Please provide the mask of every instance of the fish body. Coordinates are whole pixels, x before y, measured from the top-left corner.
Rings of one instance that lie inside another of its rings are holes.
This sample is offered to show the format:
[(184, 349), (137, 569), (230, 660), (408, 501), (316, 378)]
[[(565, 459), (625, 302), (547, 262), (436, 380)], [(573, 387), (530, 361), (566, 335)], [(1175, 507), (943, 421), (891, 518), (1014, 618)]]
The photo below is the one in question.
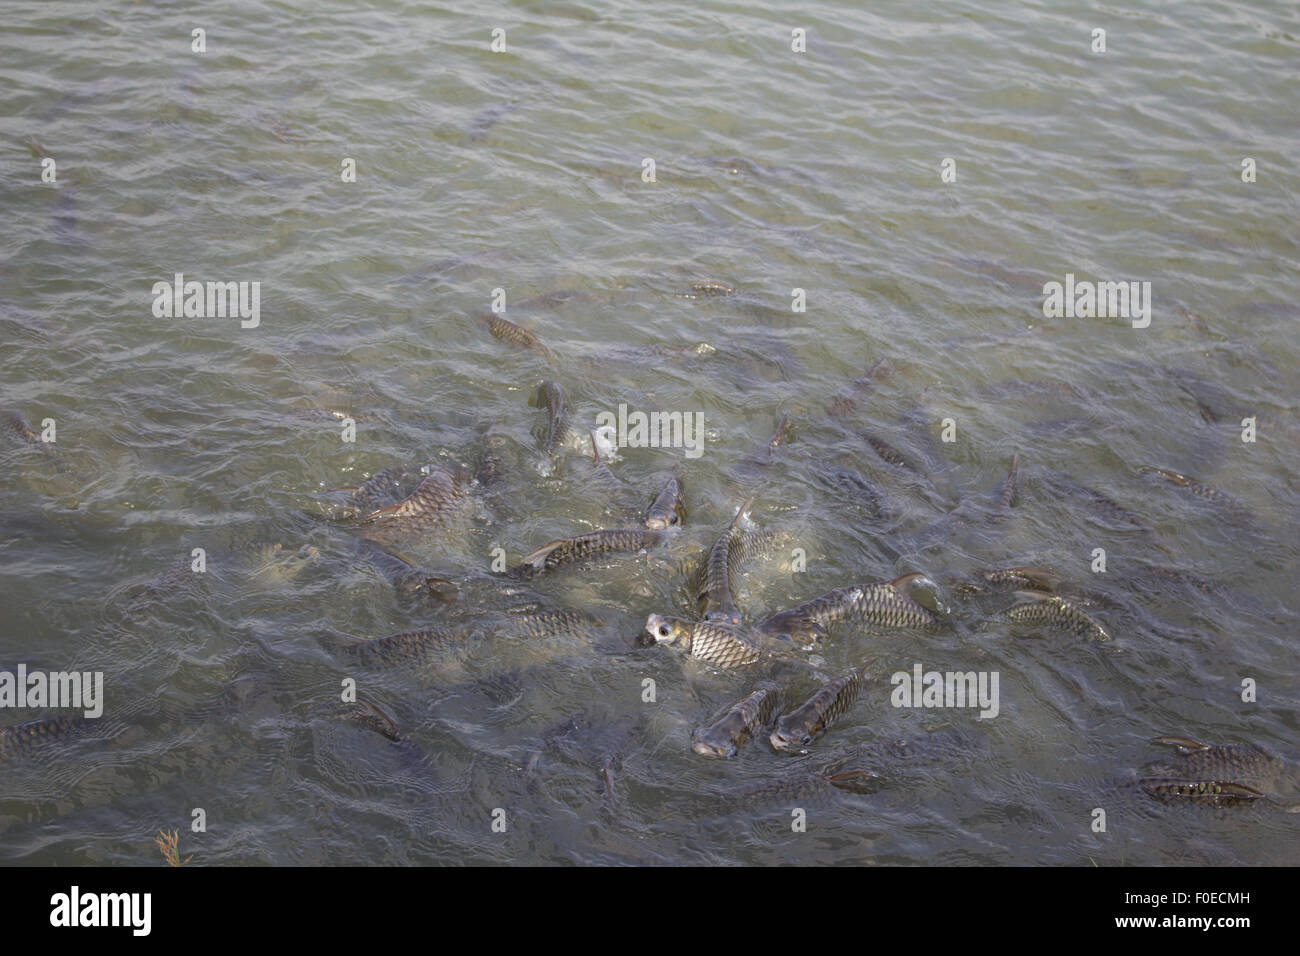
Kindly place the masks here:
[(1246, 513), (1245, 507), (1228, 495), (1218, 489), (1176, 472), (1170, 470), (1148, 466), (1142, 466), (1137, 469), (1139, 473), (1156, 475), (1188, 491), (1199, 498), (1215, 505), (1228, 513), (1241, 515)]
[(668, 540), (670, 533), (646, 528), (629, 528), (625, 529), (603, 529), (568, 538), (554, 540), (530, 553), (511, 573), (515, 576), (525, 578), (578, 561), (612, 553), (633, 553), (660, 546)]
[(1270, 794), (1295, 785), (1296, 771), (1286, 762), (1254, 744), (1210, 744), (1180, 736), (1164, 736), (1153, 739), (1153, 743), (1175, 748), (1174, 756), (1145, 765), (1137, 782), (1142, 791), (1160, 802), (1223, 808), (1258, 802), (1270, 804), (1291, 813), (1300, 812), (1300, 805), (1285, 805)]
[(829, 414), (836, 418), (846, 418), (856, 411), (860, 402), (870, 396), (876, 389), (880, 381), (888, 377), (893, 371), (891, 363), (886, 359), (879, 359), (865, 375), (853, 381), (847, 390), (834, 398), (829, 408)]
[(506, 630), (518, 636), (526, 638), (541, 639), (553, 637), (572, 636), (588, 638), (594, 636), (606, 623), (603, 619), (576, 608), (552, 607), (505, 613)]
[(547, 380), (540, 383), (530, 400), (530, 406), (547, 411), (547, 417), (540, 430), (541, 445), (543, 452), (550, 454), (566, 442), (572, 433), (569, 410), (563, 390), (557, 383)]
[(1112, 638), (1102, 625), (1071, 602), (1061, 597), (1035, 591), (1019, 591), (1016, 596), (1026, 599), (1007, 610), (1007, 616), (1015, 623), (1056, 628), (1073, 634), (1078, 637), (1106, 641)]
[(1060, 580), (1059, 576), (1045, 569), (1028, 567), (1015, 567), (1002, 569), (980, 569), (969, 573), (954, 589), (962, 594), (974, 594), (984, 590), (1005, 591), (1031, 590), (1036, 591), (1053, 592)]
[(818, 802), (828, 800), (838, 792), (865, 794), (876, 793), (882, 782), (881, 778), (869, 771), (854, 770), (827, 774), (813, 771), (801, 771), (761, 783), (727, 791), (718, 795), (725, 803), (746, 806), (753, 804), (781, 804)]
[(27, 758), (52, 743), (69, 738), (87, 725), (88, 719), (80, 714), (49, 717), (0, 728), (0, 765)]
[(826, 731), (828, 727), (855, 702), (859, 694), (865, 672), (872, 662), (867, 662), (840, 679), (830, 682), (817, 691), (805, 704), (779, 719), (770, 739), (773, 748), (779, 751), (802, 752)]
[(824, 636), (832, 625), (847, 622), (857, 622), (890, 628), (935, 629), (943, 623), (943, 617), (915, 601), (909, 594), (913, 587), (922, 585), (933, 586), (933, 582), (921, 575), (914, 573), (886, 582), (837, 588), (793, 608), (773, 614), (755, 626), (755, 631), (768, 636), (784, 636), (803, 644), (809, 644)]
[(891, 465), (912, 472), (917, 472), (917, 469), (913, 467), (900, 451), (885, 441), (862, 431), (861, 436), (883, 461)]
[(428, 475), (409, 496), (394, 504), (371, 512), (361, 518), (359, 524), (363, 526), (374, 526), (406, 532), (421, 532), (430, 530), (444, 522), (455, 511), (467, 492), (463, 469), (454, 474), (434, 465)]
[(703, 756), (729, 758), (735, 756), (754, 731), (770, 724), (776, 710), (780, 705), (780, 691), (774, 684), (764, 684), (746, 697), (732, 705), (707, 726), (699, 728), (692, 734), (692, 748), (694, 752)]
[(485, 325), (491, 335), (499, 340), (532, 350), (550, 360), (554, 360), (554, 353), (531, 331), (494, 313), (479, 316), (480, 321)]
[(0, 415), (0, 429), (17, 442), (33, 445), (44, 445), (41, 439), (40, 433), (35, 430), (20, 413), (10, 410), (1, 410)]
[(350, 647), (348, 652), (363, 666), (386, 666), (421, 663), (441, 654), (462, 649), (468, 642), (468, 634), (445, 627), (433, 627), (364, 641)]
[(997, 495), (997, 506), (1000, 511), (1006, 511), (1018, 504), (1019, 500), (1019, 455), (1015, 454), (1012, 466)]
[(719, 622), (736, 626), (742, 622), (743, 616), (734, 601), (734, 582), (740, 566), (747, 560), (764, 551), (770, 542), (770, 536), (760, 532), (745, 531), (741, 526), (746, 511), (752, 503), (752, 498), (741, 506), (731, 522), (710, 548), (701, 567), (699, 585), (697, 591), (697, 609), (702, 620)]
[(691, 293), (682, 294), (687, 298), (704, 297), (723, 297), (732, 295), (735, 291), (734, 287), (722, 282), (711, 280), (704, 280), (691, 283)]
[(754, 663), (763, 655), (761, 649), (740, 629), (715, 622), (701, 621), (697, 622), (651, 614), (646, 621), (645, 632), (652, 643), (676, 647), (688, 656), (723, 669), (728, 669)]

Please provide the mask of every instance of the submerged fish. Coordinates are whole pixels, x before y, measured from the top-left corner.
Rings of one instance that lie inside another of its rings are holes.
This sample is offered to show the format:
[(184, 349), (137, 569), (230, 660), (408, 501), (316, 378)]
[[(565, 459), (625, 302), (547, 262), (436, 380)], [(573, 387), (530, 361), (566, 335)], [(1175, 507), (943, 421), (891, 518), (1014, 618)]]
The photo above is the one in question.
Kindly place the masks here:
[(546, 380), (540, 383), (530, 400), (530, 407), (545, 409), (547, 413), (546, 421), (539, 429), (542, 451), (549, 454), (566, 442), (571, 433), (570, 415), (563, 391), (557, 383)]
[(725, 283), (711, 280), (694, 281), (691, 286), (691, 293), (680, 293), (684, 297), (688, 298), (705, 297), (724, 297), (735, 293), (735, 288)]
[(645, 512), (644, 522), (646, 527), (653, 530), (663, 530), (680, 525), (686, 517), (683, 486), (681, 477), (673, 477), (668, 480), (657, 494)]
[(503, 613), (506, 631), (520, 637), (539, 639), (563, 636), (573, 636), (587, 638), (595, 636), (606, 624), (605, 620), (580, 609), (561, 607), (549, 607)]
[(1029, 567), (1014, 567), (1002, 569), (981, 569), (970, 572), (953, 589), (963, 595), (975, 594), (987, 589), (998, 591), (1017, 591), (1026, 590), (1054, 592), (1061, 578), (1053, 572), (1044, 569)]
[(1019, 500), (1019, 453), (1014, 456), (1009, 474), (1002, 485), (997, 495), (997, 506), (1000, 511), (1006, 511), (1018, 504)]
[(1162, 802), (1204, 805), (1221, 808), (1257, 802), (1270, 804), (1291, 813), (1300, 813), (1300, 804), (1284, 804), (1269, 793), (1286, 786), (1294, 787), (1297, 778), (1295, 768), (1262, 748), (1251, 744), (1214, 745), (1181, 736), (1163, 736), (1152, 739), (1153, 743), (1175, 748), (1175, 757), (1145, 765), (1137, 782), (1140, 790)]
[(454, 474), (434, 465), (429, 474), (409, 496), (395, 504), (371, 512), (360, 519), (359, 525), (406, 532), (422, 532), (430, 530), (442, 523), (455, 511), (467, 492), (464, 469), (459, 467)]
[(0, 410), (0, 429), (16, 441), (27, 444), (44, 446), (39, 432), (34, 429), (19, 412), (9, 410)]
[(432, 627), (363, 641), (347, 648), (348, 653), (363, 666), (388, 666), (423, 662), (437, 656), (458, 651), (466, 647), (473, 638), (473, 634), (444, 627)]
[(603, 529), (568, 538), (554, 540), (532, 552), (524, 558), (522, 563), (511, 570), (511, 576), (524, 578), (574, 562), (602, 555), (616, 553), (633, 553), (661, 545), (669, 539), (671, 533), (647, 528), (632, 528), (628, 529)]
[(1058, 472), (1048, 472), (1049, 478), (1054, 487), (1058, 490), (1086, 500), (1093, 511), (1114, 522), (1149, 532), (1155, 529), (1141, 516), (1125, 508), (1104, 494), (1080, 483), (1069, 476)]
[(730, 758), (736, 755), (741, 747), (755, 730), (769, 725), (780, 703), (780, 692), (775, 684), (763, 684), (751, 694), (729, 707), (710, 724), (695, 730), (692, 736), (692, 748), (694, 752), (703, 756)]
[(866, 770), (826, 771), (802, 770), (770, 781), (730, 790), (716, 795), (726, 803), (744, 806), (752, 804), (778, 804), (796, 801), (802, 804), (827, 800), (838, 792), (848, 792), (871, 795), (879, 790), (883, 780), (877, 775)]
[(779, 751), (794, 751), (801, 752), (823, 734), (830, 724), (850, 707), (858, 697), (866, 670), (875, 661), (869, 661), (840, 679), (828, 683), (819, 690), (802, 706), (779, 719), (770, 739), (773, 748)]
[(1007, 612), (1007, 616), (1017, 623), (1050, 627), (1066, 631), (1080, 637), (1091, 638), (1103, 642), (1112, 639), (1102, 625), (1071, 602), (1061, 597), (1037, 591), (1019, 591), (1017, 596), (1026, 600), (1011, 607)]
[(49, 717), (0, 728), (0, 766), (14, 760), (27, 759), (48, 744), (67, 739), (89, 725), (89, 719), (78, 714)]
[(882, 460), (889, 464), (916, 474), (920, 473), (898, 449), (881, 439), (865, 432), (861, 432), (860, 435)]
[(801, 644), (811, 644), (825, 636), (832, 625), (852, 621), (890, 628), (908, 628), (931, 629), (939, 627), (944, 621), (941, 615), (915, 601), (910, 594), (915, 587), (938, 587), (928, 577), (919, 573), (912, 573), (888, 582), (837, 588), (795, 607), (771, 615), (756, 626), (755, 631), (768, 636), (785, 637)]
[(1207, 485), (1179, 473), (1165, 469), (1148, 466), (1140, 466), (1137, 472), (1145, 474), (1154, 474), (1188, 490), (1192, 494), (1219, 507), (1229, 513), (1241, 515), (1246, 513), (1246, 508), (1237, 501), (1218, 489)]
[(762, 655), (760, 648), (739, 629), (716, 622), (695, 622), (651, 613), (647, 620), (644, 632), (649, 638), (648, 643), (675, 646), (688, 656), (724, 669), (746, 665), (758, 661)]
[(534, 333), (523, 327), (494, 313), (477, 316), (479, 320), (483, 323), (493, 337), (512, 344), (531, 349), (549, 360), (554, 360), (554, 354)]
[(886, 359), (879, 359), (865, 375), (853, 381), (846, 392), (836, 396), (829, 407), (829, 414), (836, 418), (845, 418), (856, 411), (860, 401), (864, 400), (874, 392), (879, 382), (889, 376), (893, 371), (891, 363)]

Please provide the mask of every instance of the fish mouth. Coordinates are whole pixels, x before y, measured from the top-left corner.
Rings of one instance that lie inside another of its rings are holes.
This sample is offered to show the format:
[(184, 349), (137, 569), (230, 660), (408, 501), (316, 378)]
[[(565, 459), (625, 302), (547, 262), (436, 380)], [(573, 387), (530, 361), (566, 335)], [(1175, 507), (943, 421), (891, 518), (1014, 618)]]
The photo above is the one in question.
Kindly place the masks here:
[(772, 746), (775, 750), (783, 752), (796, 752), (801, 750), (799, 739), (789, 736), (781, 730), (776, 730), (771, 735), (769, 739)]
[(692, 742), (692, 749), (694, 753), (707, 757), (727, 759), (734, 757), (737, 752), (737, 748), (730, 744), (722, 745), (703, 740), (697, 739)]
[(645, 521), (645, 525), (648, 529), (660, 531), (667, 529), (667, 523), (665, 519), (658, 517), (648, 517)]

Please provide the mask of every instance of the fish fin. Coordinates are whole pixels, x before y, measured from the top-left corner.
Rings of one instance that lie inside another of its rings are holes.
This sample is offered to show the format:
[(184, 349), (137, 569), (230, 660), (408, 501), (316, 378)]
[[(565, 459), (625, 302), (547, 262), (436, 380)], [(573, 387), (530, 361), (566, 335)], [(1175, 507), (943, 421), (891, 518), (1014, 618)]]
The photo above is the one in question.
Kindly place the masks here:
[(1054, 594), (1041, 591), (1031, 590), (1017, 590), (1012, 593), (1015, 598), (1023, 602), (1033, 602), (1050, 601), (1055, 600), (1057, 596)]
[(1150, 743), (1174, 747), (1182, 754), (1189, 754), (1193, 752), (1204, 751), (1211, 749), (1211, 745), (1190, 738), (1179, 736), (1161, 736), (1151, 739)]
[(556, 539), (537, 549), (523, 558), (523, 565), (539, 570), (544, 564), (546, 557), (557, 548), (565, 543), (565, 539)]
[(885, 779), (869, 771), (846, 771), (831, 775), (825, 778), (830, 783), (838, 789), (861, 794), (871, 794), (877, 792)]
[(1051, 592), (1055, 590), (1055, 585), (1061, 580), (1060, 576), (1046, 569), (1026, 567), (1015, 569), (1027, 578), (1035, 585), (1035, 589), (1046, 592)]

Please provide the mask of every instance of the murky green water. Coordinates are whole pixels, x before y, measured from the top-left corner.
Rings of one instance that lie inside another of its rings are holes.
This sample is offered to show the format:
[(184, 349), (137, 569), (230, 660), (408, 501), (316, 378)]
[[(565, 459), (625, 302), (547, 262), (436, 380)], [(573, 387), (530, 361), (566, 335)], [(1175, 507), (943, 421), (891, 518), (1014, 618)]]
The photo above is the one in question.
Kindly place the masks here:
[[(1279, 4), (798, 5), (757, 14), (750, 5), (528, 4), (432, 9), (241, 3), (197, 12), (164, 5), (5, 5), (0, 406), (58, 428), (53, 449), (7, 440), (0, 454), (0, 667), (103, 670), (108, 704), (96, 732), (6, 764), (0, 777), (0, 858), (13, 864), (157, 863), (156, 831), (177, 828), (196, 863), (1295, 863), (1298, 817), (1256, 805), (1219, 811), (1170, 807), (1110, 786), (1161, 754), (1147, 739), (1171, 733), (1295, 752), (1296, 733), (1297, 170), (1299, 11)], [(946, 587), (971, 568), (1042, 565), (1091, 595), (1108, 644), (1010, 626), (1005, 599), (952, 602), (954, 622), (939, 633), (845, 631), (795, 664), (794, 697), (874, 656), (876, 681), (813, 749), (818, 759), (863, 745), (880, 790), (744, 799), (737, 792), (786, 778), (799, 763), (755, 739), (730, 762), (693, 755), (689, 733), (754, 683), (630, 641), (650, 612), (688, 614), (680, 565), (715, 536), (747, 492), (781, 547), (742, 576), (739, 603), (753, 619), (834, 588), (923, 570)], [(519, 604), (489, 569), (496, 547), (513, 563), (549, 539), (623, 522), (622, 508), (576, 451), (540, 454), (529, 396), (543, 377), (561, 383), (583, 430), (616, 407), (704, 414), (704, 454), (626, 447), (612, 467), (639, 506), (678, 465), (688, 490), (688, 523), (666, 551), (538, 577), (532, 600), (585, 608), (608, 621), (594, 637), (522, 641), (488, 624), (470, 652), (421, 667), (358, 667), (346, 644)], [(402, 604), (339, 513), (341, 487), (392, 465), (478, 466), (489, 434), (503, 451), (504, 491), (475, 495), (457, 526), (406, 548), (414, 564), (460, 583), (459, 603), (422, 609)], [(913, 667), (1000, 674), (1000, 715), (891, 707), (887, 674)], [(1149, 280), (1152, 320), (1043, 317), (1044, 283)], [(154, 316), (154, 282), (260, 282), (260, 319)], [(556, 359), (492, 338), (478, 321), (496, 291)], [(1237, 516), (1135, 469), (1173, 468), (1225, 491), (1248, 511)], [(348, 678), (401, 728), (400, 744), (356, 722), (339, 697)], [(1001, 521), (988, 502), (1019, 452), (1022, 499)], [(863, 440), (864, 431), (900, 449), (923, 477), (890, 468)], [(828, 409), (882, 358), (888, 370), (852, 408)], [(1151, 533), (1112, 520), (1088, 488), (1150, 521)], [(1210, 593), (1140, 568), (1181, 568), (1220, 586)], [(700, 279), (730, 283), (730, 297), (683, 296)], [(795, 440), (760, 454), (786, 411)], [(208, 555), (203, 576), (176, 568), (196, 547)], [(189, 832), (193, 807), (206, 811), (207, 832)], [(876, 507), (849, 473), (881, 490)]]

